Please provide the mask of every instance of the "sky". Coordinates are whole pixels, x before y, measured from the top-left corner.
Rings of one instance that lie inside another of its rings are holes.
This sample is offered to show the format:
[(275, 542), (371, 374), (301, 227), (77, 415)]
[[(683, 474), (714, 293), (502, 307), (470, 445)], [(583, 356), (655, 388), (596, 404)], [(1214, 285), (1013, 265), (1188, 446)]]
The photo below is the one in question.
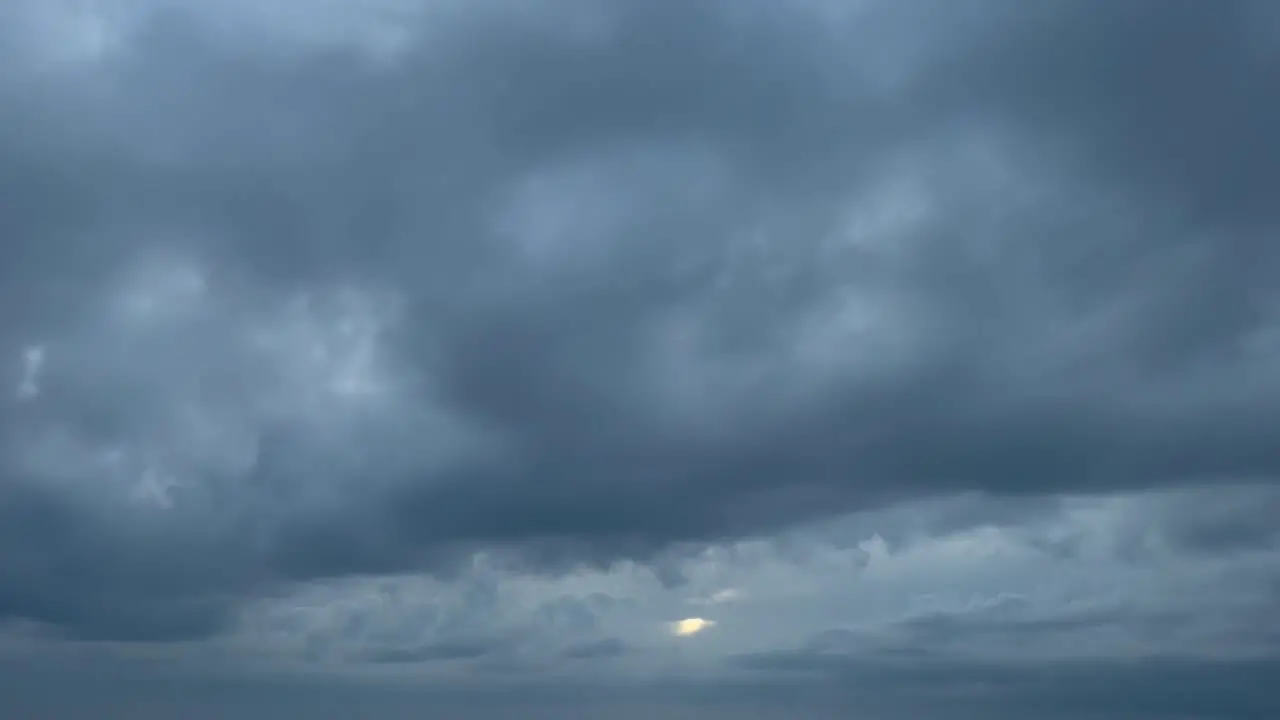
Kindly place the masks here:
[(3, 0), (0, 20), (0, 714), (27, 719), (365, 718), (989, 719), (1260, 720), (1280, 713), (1280, 92), (1280, 3), (1251, 0)]

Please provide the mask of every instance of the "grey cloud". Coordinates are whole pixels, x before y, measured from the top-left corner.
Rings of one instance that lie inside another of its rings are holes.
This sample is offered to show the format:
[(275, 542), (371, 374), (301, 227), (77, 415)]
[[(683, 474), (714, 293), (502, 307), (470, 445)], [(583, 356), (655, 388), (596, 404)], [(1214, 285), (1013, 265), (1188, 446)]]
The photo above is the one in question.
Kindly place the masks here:
[(617, 638), (607, 638), (601, 640), (580, 644), (565, 650), (564, 657), (577, 660), (595, 660), (616, 657), (627, 654), (630, 649), (625, 642)]
[[(122, 645), (86, 653), (85, 645), (58, 645), (14, 658), (8, 636), (0, 648), (0, 686), (26, 678), (16, 707), (72, 718), (82, 711), (47, 683), (59, 678), (101, 710), (216, 715), (323, 711), (351, 715), (438, 712), (462, 717), (638, 715), (646, 712), (688, 717), (753, 716), (988, 717), (1265, 717), (1275, 705), (1262, 684), (1277, 646), (1273, 626), (1275, 549), (1250, 548), (1228, 554), (1194, 553), (1161, 540), (1169, 514), (1169, 492), (1066, 501), (1053, 513), (984, 521), (937, 534), (926, 521), (891, 545), (870, 533), (916, 515), (949, 514), (923, 503), (796, 528), (785, 536), (719, 545), (680, 563), (688, 585), (670, 589), (637, 564), (555, 577), (513, 573), (490, 556), (457, 580), (408, 575), (310, 584), (278, 598), (231, 645), (241, 650), (220, 658), (181, 648)], [(662, 621), (695, 612), (717, 620), (715, 628), (691, 639), (666, 638)], [(1080, 532), (1075, 555), (1042, 552), (1036, 539)], [(1152, 540), (1144, 553), (1132, 553), (1118, 542), (1135, 525)], [(741, 591), (736, 601), (711, 607), (687, 602), (730, 587)], [(57, 658), (44, 679), (32, 678), (47, 655)], [(311, 662), (272, 667), (283, 652)], [(1201, 493), (1201, 501), (1242, 491), (1231, 487)], [(868, 540), (849, 548), (847, 522)], [(973, 502), (960, 501), (957, 516), (973, 512)], [(1161, 695), (1161, 683), (1177, 683), (1177, 691)]]
[[(995, 1), (944, 12), (943, 4), (882, 5), (847, 25), (825, 26), (797, 6), (616, 2), (454, 16), (390, 67), (333, 49), (271, 51), (218, 34), (204, 16), (160, 15), (131, 39), (128, 52), (77, 80), (4, 79), (7, 112), (0, 122), (0, 224), (7, 260), (0, 268), (0, 341), (16, 362), (28, 343), (48, 345), (40, 396), (0, 406), (0, 554), (0, 611), (89, 637), (189, 637), (215, 634), (241, 600), (314, 578), (419, 570), (457, 572), (468, 552), (487, 548), (533, 570), (658, 558), (675, 548), (765, 532), (828, 514), (965, 491), (1024, 498), (1194, 484), (1227, 476), (1270, 483), (1280, 466), (1273, 355), (1279, 348), (1273, 275), (1276, 104), (1268, 99), (1268, 42), (1251, 21), (1259, 2), (1081, 3), (1048, 9)], [(362, 358), (344, 328), (341, 287), (389, 296), (400, 309), (375, 342), (393, 390), (368, 414), (314, 395), (301, 348), (344, 368)], [(194, 310), (167, 325), (130, 331), (110, 314), (118, 283), (157, 255), (205, 272)], [(166, 512), (124, 502), (95, 458), (121, 446), (132, 453), (121, 476), (161, 464), (183, 477)], [(285, 350), (244, 339), (251, 325), (291, 346)], [(590, 11), (596, 30), (574, 35), (564, 21)], [(1246, 535), (1268, 536), (1269, 520), (1257, 515)], [(299, 315), (281, 310), (304, 294), (313, 300)]]
[(470, 660), (484, 657), (493, 653), (496, 648), (489, 643), (481, 641), (455, 641), (414, 648), (383, 648), (370, 651), (364, 659), (374, 663), (413, 663), (442, 660)]
[(23, 491), (6, 491), (0, 511), (0, 538), (7, 549), (0, 570), (0, 616), (38, 620), (89, 639), (112, 639), (123, 635), (141, 640), (172, 640), (212, 634), (222, 627), (225, 611), (236, 601), (235, 592), (249, 588), (235, 554), (205, 556), (208, 546), (184, 540), (182, 544), (156, 545), (144, 528), (129, 529), (104, 523), (88, 510), (68, 506), (58, 499)]
[(1243, 489), (1231, 488), (1219, 493), (1190, 493), (1172, 496), (1166, 504), (1161, 524), (1167, 537), (1178, 547), (1213, 553), (1254, 550), (1275, 547), (1280, 543), (1280, 529), (1275, 521), (1280, 515), (1280, 491), (1273, 487)]
[(803, 653), (778, 653), (740, 658), (739, 662), (749, 669), (768, 673), (779, 671), (816, 673), (836, 679), (852, 692), (859, 688), (876, 687), (876, 702), (896, 704), (898, 714), (907, 710), (940, 713), (946, 717), (981, 717), (983, 713), (1059, 718), (1080, 716), (1152, 718), (1169, 717), (1206, 718), (1266, 718), (1279, 707), (1266, 679), (1276, 670), (1273, 660), (1255, 660), (1210, 662), (1172, 658), (1139, 662), (1110, 660), (1013, 666), (915, 657), (875, 660)]
[(597, 576), (583, 584), (571, 578), (547, 579), (500, 570), (474, 568), (460, 577), (447, 579), (412, 576), (349, 579), (341, 582), (303, 586), (274, 599), (262, 600), (238, 613), (233, 636), (236, 642), (270, 653), (285, 663), (301, 663), (304, 671), (354, 669), (367, 665), (430, 665), (424, 671), (439, 673), (473, 672), (480, 676), (520, 674), (534, 676), (554, 667), (557, 661), (620, 656), (630, 650), (627, 642), (613, 634), (617, 630), (651, 638), (660, 627), (658, 621), (636, 616), (637, 600), (622, 600), (589, 587), (610, 579)]
[[(319, 681), (294, 678), (247, 678), (237, 675), (202, 678), (164, 674), (165, 683), (155, 683), (156, 676), (119, 668), (62, 666), (55, 672), (35, 666), (8, 668), (0, 680), (0, 687), (10, 691), (16, 681), (26, 685), (11, 707), (32, 718), (131, 717), (271, 717), (296, 712), (315, 717), (346, 717), (363, 714), (405, 719), (435, 712), (461, 718), (526, 717), (643, 717), (712, 718), (716, 717), (777, 718), (803, 713), (808, 717), (839, 718), (855, 711), (874, 718), (926, 717), (955, 718), (1079, 717), (1156, 719), (1163, 718), (1237, 718), (1249, 720), (1273, 717), (1278, 707), (1268, 685), (1276, 669), (1273, 662), (1250, 661), (1213, 663), (1167, 660), (1140, 664), (1107, 662), (1076, 663), (1029, 667), (959, 665), (944, 660), (883, 665), (851, 664), (830, 681), (762, 676), (697, 684), (673, 682), (584, 687), (570, 683), (545, 686), (495, 685), (482, 692), (466, 684), (358, 684), (343, 680)], [(66, 681), (75, 683), (77, 693), (65, 692)]]
[(1266, 28), (1271, 10), (1264, 1), (1233, 2), (1214, 7), (1184, 1), (1155, 6), (1129, 2), (1100, 11), (1098, 4), (1082, 3), (1052, 9), (1020, 25), (1021, 31), (980, 60), (989, 72), (963, 67), (964, 81), (954, 86), (982, 103), (992, 101), (1018, 123), (1034, 122), (1051, 135), (1063, 139), (1080, 164), (1099, 167), (1150, 201), (1176, 203), (1183, 221), (1218, 229), (1245, 230), (1241, 235), (1217, 235), (1223, 262), (1265, 259), (1271, 253), (1262, 235), (1280, 219), (1269, 195), (1279, 182), (1280, 152), (1273, 129), (1280, 118), (1280, 104), (1268, 90), (1266, 74), (1253, 72), (1273, 54), (1275, 38)]
[(1198, 618), (1188, 613), (1161, 612), (1144, 609), (1127, 611), (1119, 608), (1105, 608), (1063, 614), (1057, 617), (1037, 617), (1017, 612), (935, 613), (911, 618), (894, 627), (897, 638), (878, 648), (878, 652), (892, 654), (928, 654), (952, 649), (992, 644), (997, 648), (1009, 649), (1030, 648), (1070, 640), (1083, 644), (1100, 635), (1119, 635), (1139, 640), (1146, 638), (1156, 642), (1166, 642), (1176, 637)]

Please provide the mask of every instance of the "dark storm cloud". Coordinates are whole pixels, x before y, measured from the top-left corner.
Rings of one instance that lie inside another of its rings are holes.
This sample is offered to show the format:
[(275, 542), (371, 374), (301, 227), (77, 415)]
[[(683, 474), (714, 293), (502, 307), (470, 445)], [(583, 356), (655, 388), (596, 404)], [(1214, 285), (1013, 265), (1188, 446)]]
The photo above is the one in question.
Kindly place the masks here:
[(1162, 526), (1167, 537), (1181, 549), (1206, 552), (1227, 552), (1272, 547), (1280, 538), (1280, 492), (1272, 487), (1225, 492), (1220, 497), (1197, 500), (1191, 497), (1175, 497), (1164, 507)]
[[(1273, 132), (1280, 117), (1280, 106), (1263, 67), (1275, 61), (1274, 12), (1263, 2), (1232, 2), (1213, 6), (1186, 0), (1158, 5), (1136, 2), (1115, 3), (1104, 11), (1095, 3), (1076, 3), (1041, 13), (980, 61), (990, 72), (966, 74), (955, 88), (999, 107), (1017, 122), (1039, 124), (1041, 130), (1064, 138), (1076, 161), (1133, 187), (1148, 200), (1176, 203), (1184, 221), (1243, 231), (1241, 236), (1217, 236), (1218, 241), (1247, 244), (1252, 251), (1266, 254), (1270, 244), (1257, 234), (1273, 227), (1280, 213), (1272, 199), (1280, 177), (1280, 147)], [(1241, 247), (1222, 248), (1226, 260), (1243, 260)]]
[[(774, 4), (623, 2), (453, 16), (392, 68), (375, 68), (342, 51), (271, 50), (219, 35), (196, 16), (159, 16), (90, 79), (4, 79), (7, 110), (0, 119), (0, 339), (16, 360), (26, 343), (51, 343), (40, 397), (0, 408), (6, 453), (0, 490), (0, 612), (92, 637), (182, 637), (213, 633), (238, 599), (283, 581), (424, 568), (448, 570), (460, 551), (497, 547), (535, 568), (650, 557), (674, 546), (760, 532), (819, 515), (962, 490), (1028, 496), (1182, 485), (1225, 478), (1266, 479), (1280, 470), (1276, 270), (1278, 103), (1267, 90), (1277, 38), (1258, 29), (1261, 2), (1086, 2), (1029, 8), (1017, 3), (879, 5), (844, 26)], [(346, 283), (387, 291), (405, 305), (385, 348), (406, 377), (387, 418), (323, 433), (299, 419), (262, 418), (248, 407), (278, 379), (236, 345), (240, 326), (295, 295)], [(156, 248), (205, 264), (217, 308), (155, 338), (124, 335), (98, 318), (114, 278)], [(152, 514), (120, 502), (102, 482), (61, 483), (38, 439), (59, 432), (104, 445), (146, 443), (181, 457), (191, 482), (168, 510)], [(925, 188), (929, 215), (865, 246), (829, 250), (857, 203), (871, 203), (895, 171)], [(815, 369), (793, 357), (810, 325), (846, 291), (859, 293), (873, 328), (833, 350), (841, 358)], [(166, 443), (176, 408), (207, 407), (240, 434), (207, 454)], [(418, 447), (444, 442), (423, 408), (435, 408), (490, 439), (496, 450), (438, 462), (419, 461)], [(571, 19), (598, 22), (575, 35)]]
[(0, 512), (0, 542), (7, 549), (0, 567), (0, 617), (40, 620), (89, 639), (111, 639), (122, 636), (143, 640), (161, 641), (208, 635), (220, 629), (229, 593), (244, 586), (226, 584), (227, 575), (219, 566), (232, 559), (205, 556), (189, 547), (157, 544), (127, 528), (108, 526), (92, 513), (70, 507), (58, 498), (42, 497), (27, 490), (6, 488)]

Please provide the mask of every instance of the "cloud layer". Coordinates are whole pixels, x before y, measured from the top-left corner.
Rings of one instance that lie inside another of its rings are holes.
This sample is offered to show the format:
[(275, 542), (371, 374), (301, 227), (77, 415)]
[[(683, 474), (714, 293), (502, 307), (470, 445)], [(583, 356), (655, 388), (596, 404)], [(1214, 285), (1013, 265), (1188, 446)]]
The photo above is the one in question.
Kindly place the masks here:
[[(931, 682), (974, 705), (1001, 694), (1051, 706), (1060, 692), (1094, 693), (1100, 717), (1139, 684), (1274, 662), (1280, 458), (1280, 244), (1280, 101), (1270, 89), (1280, 46), (1276, 11), (1264, 1), (1153, 2), (739, 2), (344, 0), (275, 3), (114, 0), (82, 5), (10, 0), (0, 17), (0, 380), (0, 617), (15, 652), (55, 658), (87, 648), (187, 659), (195, 667), (301, 667), (346, 675), (585, 687), (687, 678), (712, 695), (737, 682), (837, 688), (850, 672), (884, 691)], [(1263, 688), (1250, 686), (1233, 717), (1276, 708)], [(1063, 669), (1061, 691), (1052, 670), (1092, 661), (1118, 664), (1108, 679)], [(687, 617), (714, 622), (683, 639), (666, 630)], [(1219, 716), (1207, 699), (1187, 717)]]

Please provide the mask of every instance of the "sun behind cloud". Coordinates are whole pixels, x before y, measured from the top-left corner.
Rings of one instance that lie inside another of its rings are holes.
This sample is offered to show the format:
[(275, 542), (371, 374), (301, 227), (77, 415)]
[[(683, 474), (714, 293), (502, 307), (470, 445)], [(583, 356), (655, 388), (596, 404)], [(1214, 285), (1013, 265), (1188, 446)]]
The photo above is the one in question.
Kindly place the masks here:
[(680, 620), (669, 624), (669, 628), (672, 634), (678, 637), (688, 637), (699, 633), (715, 625), (715, 622), (701, 618), (694, 617)]

